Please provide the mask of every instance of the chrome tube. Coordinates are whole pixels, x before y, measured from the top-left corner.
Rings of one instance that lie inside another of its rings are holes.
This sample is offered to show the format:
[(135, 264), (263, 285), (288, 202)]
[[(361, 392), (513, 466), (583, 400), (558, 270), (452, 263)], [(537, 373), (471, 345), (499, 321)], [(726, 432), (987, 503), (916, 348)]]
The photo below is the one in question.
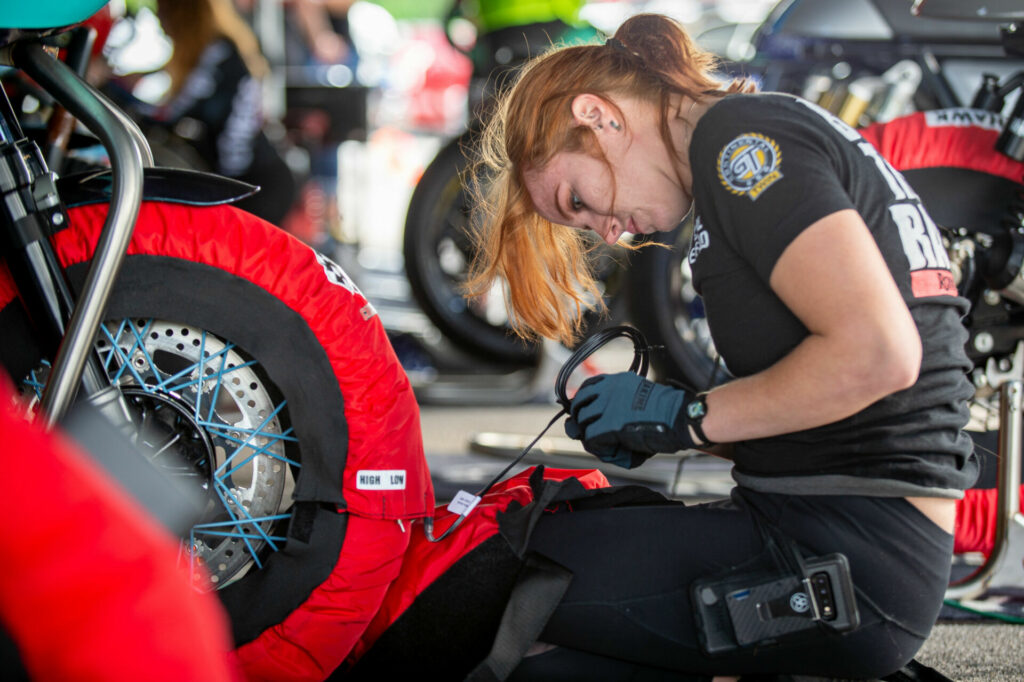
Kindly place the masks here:
[(981, 567), (965, 579), (950, 585), (944, 594), (947, 599), (961, 600), (978, 596), (990, 588), (1004, 587), (1008, 584), (1017, 584), (1022, 575), (1020, 551), (1011, 551), (1011, 539), (1017, 541), (1021, 539), (1019, 500), (1019, 489), (1021, 474), (1022, 396), (1024, 384), (1020, 379), (1010, 379), (1000, 386), (1000, 427), (998, 445), (997, 497), (996, 525), (993, 551)]
[(65, 65), (53, 58), (39, 44), (19, 43), (11, 51), (13, 64), (32, 78), (98, 137), (109, 154), (113, 178), (110, 207), (79, 301), (68, 324), (64, 340), (55, 358), (41, 404), (46, 425), (52, 425), (61, 419), (74, 399), (85, 366), (130, 241), (141, 203), (143, 181), (142, 162), (149, 155), (148, 148), (122, 120), (124, 116)]
[(103, 93), (90, 87), (92, 93), (106, 105), (111, 112), (117, 117), (124, 127), (132, 136), (141, 153), (142, 165), (145, 167), (153, 167), (155, 162), (149, 144), (141, 130), (135, 121)]

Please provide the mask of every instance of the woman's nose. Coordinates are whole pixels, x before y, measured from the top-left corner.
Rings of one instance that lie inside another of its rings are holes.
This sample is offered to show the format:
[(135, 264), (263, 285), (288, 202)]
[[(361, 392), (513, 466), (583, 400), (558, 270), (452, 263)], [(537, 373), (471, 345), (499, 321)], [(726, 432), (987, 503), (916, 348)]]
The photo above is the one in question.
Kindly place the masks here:
[(614, 245), (618, 240), (622, 233), (622, 228), (620, 223), (613, 218), (609, 218), (604, 224), (599, 233), (603, 240), (610, 245)]

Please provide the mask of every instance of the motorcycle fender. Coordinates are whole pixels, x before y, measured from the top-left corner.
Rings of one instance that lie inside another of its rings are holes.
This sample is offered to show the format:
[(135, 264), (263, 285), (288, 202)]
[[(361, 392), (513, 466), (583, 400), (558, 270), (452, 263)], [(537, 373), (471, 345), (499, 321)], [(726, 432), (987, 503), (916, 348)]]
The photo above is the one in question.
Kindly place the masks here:
[[(260, 188), (245, 182), (215, 174), (187, 169), (160, 167), (144, 167), (143, 200), (199, 206), (208, 206), (233, 203), (258, 192)], [(109, 168), (69, 174), (59, 179), (57, 185), (59, 195), (67, 208), (99, 203), (110, 201), (113, 175)]]

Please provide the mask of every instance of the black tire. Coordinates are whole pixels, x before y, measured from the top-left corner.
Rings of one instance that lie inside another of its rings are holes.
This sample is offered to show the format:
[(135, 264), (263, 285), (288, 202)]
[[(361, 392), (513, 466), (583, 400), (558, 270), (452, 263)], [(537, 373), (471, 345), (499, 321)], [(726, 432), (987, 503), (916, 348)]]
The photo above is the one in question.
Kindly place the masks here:
[(471, 133), (467, 132), (445, 144), (425, 170), (411, 197), (404, 228), (403, 251), (406, 275), (415, 301), (442, 334), (466, 352), (485, 360), (502, 364), (533, 365), (538, 360), (539, 348), (537, 344), (527, 343), (515, 336), (508, 325), (502, 300), (483, 302), (466, 300), (460, 290), (473, 256), (473, 244), (468, 231), (471, 202), (460, 178), (468, 163), (462, 151), (469, 142)]
[(697, 390), (705, 390), (726, 380), (730, 375), (720, 362), (709, 333), (702, 303), (693, 288), (687, 258), (693, 221), (687, 220), (672, 232), (655, 234), (645, 238), (649, 244), (633, 253), (628, 283), (630, 319), (656, 349), (651, 353), (651, 364), (658, 379), (677, 381)]
[[(208, 502), (202, 518), (193, 528), (182, 555), (203, 562), (211, 582), (197, 587), (220, 589), (240, 644), (281, 620), (327, 577), (337, 558), (344, 535), (344, 516), (319, 513), (341, 498), (341, 480), (348, 433), (341, 390), (328, 351), (304, 319), (283, 300), (250, 281), (217, 267), (170, 256), (129, 254), (118, 279), (96, 345), (111, 376), (117, 378), (131, 408), (156, 430), (147, 432), (154, 451), (175, 435), (191, 444), (182, 451), (186, 465), (156, 456), (153, 461), (201, 486)], [(47, 362), (32, 339), (24, 312), (15, 298), (0, 310), (0, 361), (26, 392), (41, 389)], [(75, 289), (83, 282), (90, 260), (69, 267), (68, 275)], [(258, 237), (252, 247), (241, 241), (232, 245), (243, 259), (260, 249)], [(293, 543), (295, 513), (304, 516), (305, 536)], [(212, 220), (223, 214), (222, 208), (210, 211)]]

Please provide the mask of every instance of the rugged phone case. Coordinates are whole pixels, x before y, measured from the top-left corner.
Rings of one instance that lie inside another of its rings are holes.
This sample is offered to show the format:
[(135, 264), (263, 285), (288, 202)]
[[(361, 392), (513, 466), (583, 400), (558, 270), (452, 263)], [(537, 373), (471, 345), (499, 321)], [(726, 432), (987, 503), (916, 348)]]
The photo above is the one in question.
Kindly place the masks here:
[[(808, 576), (825, 575), (828, 579), (828, 608), (821, 621), (812, 619), (813, 608), (804, 583), (798, 576), (766, 572), (698, 580), (690, 587), (701, 645), (708, 654), (722, 653), (739, 647), (770, 644), (782, 637), (794, 635), (800, 631), (818, 628), (822, 622), (832, 629), (842, 631), (854, 629), (860, 622), (847, 560), (841, 553), (808, 559), (805, 563)], [(814, 596), (821, 603), (826, 594), (819, 594)]]

